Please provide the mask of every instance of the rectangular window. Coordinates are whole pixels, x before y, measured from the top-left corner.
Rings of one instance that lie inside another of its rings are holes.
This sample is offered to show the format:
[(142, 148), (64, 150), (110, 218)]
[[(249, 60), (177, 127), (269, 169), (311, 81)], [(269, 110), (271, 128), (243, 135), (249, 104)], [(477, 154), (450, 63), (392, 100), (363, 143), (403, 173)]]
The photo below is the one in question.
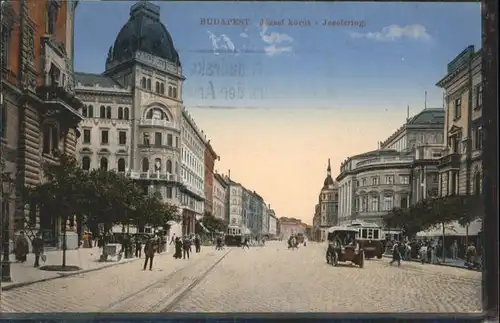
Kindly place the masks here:
[(394, 176), (390, 175), (391, 176), (385, 176), (385, 183), (388, 184), (394, 184)]
[(175, 137), (175, 147), (178, 148), (179, 146), (179, 137)]
[(108, 144), (109, 142), (109, 134), (108, 130), (102, 130), (101, 133), (101, 144)]
[(1, 107), (1, 113), (2, 122), (1, 120), (0, 138), (6, 138), (7, 132), (8, 118), (7, 107), (7, 106), (4, 101)]
[(483, 131), (481, 125), (473, 130), (473, 150), (477, 151), (478, 150), (482, 150), (483, 146)]
[(461, 103), (461, 98), (459, 98), (455, 100), (454, 111), (454, 118), (456, 119), (460, 119), (461, 117)]
[(362, 186), (366, 186), (367, 181), (365, 180), (367, 179), (362, 179)]
[(391, 196), (389, 197), (384, 197), (384, 209), (385, 211), (389, 211), (392, 210), (393, 206), (393, 197)]
[(404, 184), (405, 185), (409, 184), (409, 176), (405, 175), (401, 175), (399, 178), (400, 180), (400, 184)]
[(167, 134), (167, 145), (169, 146), (173, 146), (173, 136), (171, 134)]
[(476, 86), (476, 100), (475, 109), (480, 109), (482, 106), (483, 91), (483, 87), (482, 84)]
[(162, 133), (158, 132), (155, 132), (155, 146), (158, 147), (162, 145)]
[(372, 177), (372, 185), (378, 185), (378, 177)]
[(125, 131), (119, 131), (119, 144), (122, 145), (126, 145), (127, 137), (127, 132)]
[(83, 143), (90, 144), (91, 142), (91, 130), (89, 129), (84, 129), (83, 142)]
[(143, 136), (143, 144), (146, 145), (150, 145), (150, 134), (148, 133), (144, 133)]

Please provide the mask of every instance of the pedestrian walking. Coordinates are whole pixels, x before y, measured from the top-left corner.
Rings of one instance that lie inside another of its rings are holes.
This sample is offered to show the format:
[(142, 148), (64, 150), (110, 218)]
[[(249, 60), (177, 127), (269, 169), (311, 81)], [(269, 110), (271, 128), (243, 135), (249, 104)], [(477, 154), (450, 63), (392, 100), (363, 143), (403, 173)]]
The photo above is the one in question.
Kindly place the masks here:
[(145, 260), (143, 268), (143, 270), (146, 270), (148, 263), (149, 260), (149, 268), (150, 272), (152, 270), (154, 254), (155, 254), (155, 245), (153, 239), (148, 239), (146, 243), (144, 248)]
[(456, 239), (450, 247), (451, 255), (451, 256), (453, 260), (456, 260), (458, 257), (458, 243)]
[(34, 267), (36, 268), (40, 266), (39, 262), (40, 258), (40, 257), (43, 253), (43, 239), (42, 241), (40, 232), (38, 232), (32, 242), (32, 247), (35, 258)]
[(182, 257), (183, 242), (182, 241), (180, 238), (181, 237), (176, 237), (175, 240), (175, 252), (173, 257), (176, 259), (181, 259)]
[(183, 259), (189, 259), (190, 255), (191, 247), (191, 242), (190, 240), (186, 235), (183, 240)]
[(249, 243), (248, 238), (244, 238), (242, 245), (243, 250), (245, 247), (249, 249)]
[(393, 263), (396, 262), (398, 263), (398, 268), (401, 264), (401, 256), (400, 247), (398, 243), (396, 241), (393, 246), (392, 255), (392, 259), (390, 263), (391, 267)]
[(135, 245), (135, 257), (140, 258), (141, 258), (142, 248), (142, 242), (139, 236), (136, 236)]
[(21, 231), (19, 236), (16, 241), (15, 248), (16, 261), (22, 263), (26, 262), (27, 258), (27, 254), (29, 253), (29, 243), (27, 238), (25, 235), (24, 231)]
[(198, 253), (201, 251), (201, 239), (199, 235), (196, 235), (195, 240), (194, 238), (195, 248), (195, 252)]

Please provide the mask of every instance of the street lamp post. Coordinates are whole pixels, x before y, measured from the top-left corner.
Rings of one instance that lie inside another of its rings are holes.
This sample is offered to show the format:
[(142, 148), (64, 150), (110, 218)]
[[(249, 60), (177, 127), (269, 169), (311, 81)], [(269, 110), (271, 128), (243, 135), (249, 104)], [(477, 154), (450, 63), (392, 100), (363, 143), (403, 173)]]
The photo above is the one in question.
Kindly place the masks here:
[[(12, 281), (10, 273), (10, 262), (9, 255), (10, 257), (9, 238), (9, 225), (10, 223), (9, 218), (10, 216), (8, 211), (8, 207), (5, 207), (6, 203), (3, 199), (2, 201), (3, 227), (3, 238), (2, 245), (3, 255), (1, 265), (1, 282), (10, 282)], [(3, 180), (2, 183), (3, 186)]]

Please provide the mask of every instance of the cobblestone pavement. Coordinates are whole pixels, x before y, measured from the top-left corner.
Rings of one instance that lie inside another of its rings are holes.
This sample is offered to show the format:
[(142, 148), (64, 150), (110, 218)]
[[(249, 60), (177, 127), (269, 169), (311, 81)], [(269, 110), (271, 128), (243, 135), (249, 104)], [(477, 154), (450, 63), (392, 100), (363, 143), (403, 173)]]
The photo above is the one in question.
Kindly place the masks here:
[(325, 257), (325, 245), (312, 243), (295, 251), (287, 250), (284, 242), (271, 242), (262, 248), (253, 248), (249, 250), (235, 249), (196, 286), (181, 299), (169, 305), (166, 310), (176, 312), (348, 312), (479, 312), (481, 308), (481, 273), (458, 268), (433, 265), (424, 265), (412, 262), (403, 262), (401, 267), (390, 266), (388, 259), (366, 261), (363, 269), (346, 265), (337, 267), (326, 264)]
[(172, 253), (155, 256), (153, 270), (142, 271), (143, 261), (132, 262), (87, 273), (34, 284), (1, 292), (0, 312), (144, 312), (159, 311), (180, 294), (192, 283), (197, 281), (204, 272), (225, 256), (228, 250), (216, 252), (210, 247), (204, 247), (201, 254), (193, 254), (190, 260), (173, 260)]

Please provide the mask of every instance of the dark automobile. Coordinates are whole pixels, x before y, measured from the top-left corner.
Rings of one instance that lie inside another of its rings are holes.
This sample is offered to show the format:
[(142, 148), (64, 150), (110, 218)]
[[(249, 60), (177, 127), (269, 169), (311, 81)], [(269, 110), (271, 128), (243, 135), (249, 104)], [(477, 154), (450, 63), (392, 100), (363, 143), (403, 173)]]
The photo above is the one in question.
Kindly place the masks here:
[(358, 229), (350, 227), (332, 227), (328, 229), (328, 247), (326, 251), (326, 259), (327, 263), (337, 267), (339, 262), (349, 262), (363, 269), (365, 257), (364, 252), (357, 240)]

